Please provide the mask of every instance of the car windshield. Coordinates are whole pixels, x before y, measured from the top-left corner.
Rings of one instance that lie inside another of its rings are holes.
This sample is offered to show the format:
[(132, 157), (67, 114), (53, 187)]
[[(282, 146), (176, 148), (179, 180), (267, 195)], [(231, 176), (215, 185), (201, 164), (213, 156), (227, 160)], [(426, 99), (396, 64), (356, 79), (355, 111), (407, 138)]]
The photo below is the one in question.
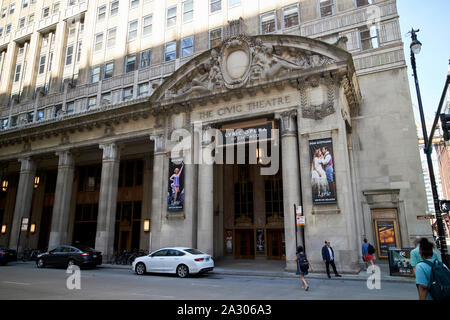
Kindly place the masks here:
[(206, 254), (196, 249), (186, 249), (183, 251), (185, 251), (191, 254), (195, 255)]
[(96, 251), (92, 248), (87, 246), (76, 245), (78, 246), (73, 246), (80, 250), (84, 252), (92, 252)]

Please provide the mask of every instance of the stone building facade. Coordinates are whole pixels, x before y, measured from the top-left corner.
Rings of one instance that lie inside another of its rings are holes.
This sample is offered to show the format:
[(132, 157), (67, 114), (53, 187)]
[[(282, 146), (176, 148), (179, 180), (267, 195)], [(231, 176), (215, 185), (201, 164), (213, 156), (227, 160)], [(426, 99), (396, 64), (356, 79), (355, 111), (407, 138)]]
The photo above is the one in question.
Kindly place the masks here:
[[(0, 25), (6, 24), (0, 37), (1, 77), (0, 82), (1, 108), (0, 154), (2, 191), (0, 195), (1, 224), (0, 245), (15, 248), (53, 248), (61, 244), (82, 243), (103, 251), (105, 260), (110, 260), (116, 250), (137, 248), (151, 250), (173, 245), (194, 246), (217, 257), (284, 259), (288, 270), (295, 269), (295, 247), (303, 243), (317, 271), (324, 268), (320, 251), (325, 239), (331, 241), (342, 272), (357, 272), (360, 267), (362, 238), (366, 237), (377, 246), (379, 256), (385, 257), (389, 247), (409, 247), (414, 236), (431, 236), (429, 222), (416, 219), (426, 211), (426, 203), (396, 1), (343, 0), (261, 1), (240, 0), (178, 1), (137, 0), (125, 1), (14, 1), (3, 1)], [(222, 154), (218, 138), (229, 130), (253, 132), (268, 128), (270, 145), (261, 151), (252, 141), (230, 142), (233, 150), (241, 145), (250, 160), (257, 153), (257, 161), (244, 164), (205, 162), (205, 155)], [(323, 158), (331, 150), (334, 173), (327, 170), (326, 193), (335, 197), (320, 204), (314, 178), (315, 143), (324, 143)], [(172, 174), (173, 147), (181, 143), (184, 163), (179, 176)], [(278, 169), (268, 176), (261, 173), (268, 165), (258, 162), (269, 155)], [(297, 228), (294, 206), (300, 207), (307, 224)], [(182, 209), (170, 210), (170, 198), (183, 199)], [(36, 229), (22, 231), (23, 218)]]

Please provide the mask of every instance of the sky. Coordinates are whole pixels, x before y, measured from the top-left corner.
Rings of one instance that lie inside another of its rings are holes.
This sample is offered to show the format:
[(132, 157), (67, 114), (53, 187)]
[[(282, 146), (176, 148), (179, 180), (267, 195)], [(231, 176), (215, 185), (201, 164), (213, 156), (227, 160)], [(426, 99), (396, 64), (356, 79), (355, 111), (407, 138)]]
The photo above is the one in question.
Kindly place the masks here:
[[(410, 50), (411, 36), (406, 34), (413, 28), (421, 30), (417, 35), (419, 40), (422, 44), (422, 49), (419, 55), (416, 55), (417, 72), (424, 111), (427, 121), (433, 121), (437, 110), (444, 86), (447, 74), (449, 70), (450, 48), (450, 0), (397, 0), (397, 6), (400, 18), (400, 24), (404, 45), (405, 57), (408, 67), (408, 76), (413, 104), (418, 105), (415, 86), (410, 61)], [(420, 118), (415, 121), (420, 123)]]

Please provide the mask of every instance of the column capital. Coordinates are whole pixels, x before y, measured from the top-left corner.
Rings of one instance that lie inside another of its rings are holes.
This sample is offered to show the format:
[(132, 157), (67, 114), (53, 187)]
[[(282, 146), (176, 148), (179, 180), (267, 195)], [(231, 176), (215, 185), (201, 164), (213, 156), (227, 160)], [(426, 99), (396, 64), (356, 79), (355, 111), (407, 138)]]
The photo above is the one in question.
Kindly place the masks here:
[(36, 164), (34, 160), (30, 157), (21, 157), (17, 160), (21, 163), (21, 167), (20, 172), (31, 172), (36, 170)]
[(295, 119), (297, 115), (297, 110), (295, 109), (291, 109), (277, 114), (277, 116), (280, 120), (281, 128), (281, 135), (283, 136), (287, 135), (294, 134), (297, 132), (296, 124), (296, 120)]
[(154, 153), (158, 153), (165, 152), (165, 145), (164, 134), (157, 134), (153, 135), (150, 135), (150, 140), (153, 140), (154, 142)]
[(59, 157), (58, 167), (64, 166), (74, 166), (74, 159), (72, 153), (68, 150), (64, 150), (62, 151), (58, 151), (54, 153)]
[(113, 142), (109, 143), (99, 144), (99, 148), (103, 150), (103, 154), (102, 159), (105, 160), (120, 160), (120, 147), (116, 142)]

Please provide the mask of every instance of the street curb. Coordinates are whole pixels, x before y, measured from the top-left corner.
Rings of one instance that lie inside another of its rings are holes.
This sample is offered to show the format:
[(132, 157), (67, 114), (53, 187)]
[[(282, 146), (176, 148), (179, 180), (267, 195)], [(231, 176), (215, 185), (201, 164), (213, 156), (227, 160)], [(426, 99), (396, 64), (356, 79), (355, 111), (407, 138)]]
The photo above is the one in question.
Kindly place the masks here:
[[(217, 275), (246, 276), (268, 277), (287, 278), (298, 278), (299, 276), (293, 273), (268, 273), (260, 272), (230, 271), (222, 270), (220, 268), (208, 273), (210, 274)], [(358, 276), (348, 277), (344, 275), (341, 278), (333, 277), (329, 280), (325, 274), (317, 274), (311, 273), (306, 277), (310, 279), (342, 281), (367, 281), (369, 277), (369, 273), (366, 277)], [(381, 279), (382, 282), (405, 283), (415, 283), (415, 279), (399, 278), (388, 278), (382, 276)], [(106, 264), (98, 267), (99, 268), (105, 268), (121, 270), (126, 270), (131, 271), (131, 266), (115, 265)]]

